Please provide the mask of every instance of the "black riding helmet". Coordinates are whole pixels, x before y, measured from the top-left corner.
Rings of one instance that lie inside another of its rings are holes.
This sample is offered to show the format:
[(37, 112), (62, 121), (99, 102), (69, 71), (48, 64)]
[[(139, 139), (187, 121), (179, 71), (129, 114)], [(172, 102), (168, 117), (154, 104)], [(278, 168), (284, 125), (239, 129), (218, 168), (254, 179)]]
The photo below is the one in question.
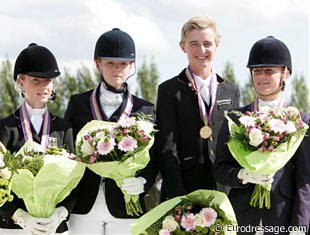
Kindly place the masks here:
[(123, 31), (117, 28), (115, 28), (105, 33), (100, 36), (96, 43), (94, 55), (94, 61), (98, 58), (102, 58), (114, 60), (120, 60), (135, 61), (135, 45), (133, 40), (130, 36), (130, 35)]
[[(113, 29), (101, 35), (98, 39), (96, 43), (94, 55), (94, 60), (100, 58), (112, 60), (121, 60), (135, 62), (135, 45), (133, 40), (130, 35), (123, 31), (117, 28), (113, 28)], [(104, 78), (101, 73), (101, 79), (106, 88), (110, 91), (117, 93), (121, 93), (125, 92), (127, 88), (126, 82), (121, 89), (117, 89), (113, 87), (106, 82)], [(133, 74), (127, 78), (133, 76)]]
[(14, 79), (16, 82), (18, 74), (24, 74), (36, 77), (43, 78), (54, 78), (60, 75), (60, 72), (55, 58), (51, 51), (44, 47), (38, 45), (34, 43), (30, 43), (28, 47), (23, 50), (18, 56), (15, 63), (14, 70)]
[(281, 41), (277, 39), (272, 36), (267, 37), (262, 39), (256, 42), (251, 48), (247, 65), (248, 68), (267, 67), (278, 66), (287, 67), (291, 74), (292, 72), (292, 66), (291, 55), (289, 50), (287, 46)]

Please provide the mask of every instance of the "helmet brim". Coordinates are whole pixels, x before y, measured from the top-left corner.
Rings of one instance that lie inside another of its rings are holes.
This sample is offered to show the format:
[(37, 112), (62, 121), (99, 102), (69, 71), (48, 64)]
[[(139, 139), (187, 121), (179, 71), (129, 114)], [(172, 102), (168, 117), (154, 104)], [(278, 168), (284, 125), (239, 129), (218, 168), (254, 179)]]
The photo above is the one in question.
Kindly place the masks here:
[(97, 57), (100, 58), (109, 60), (120, 61), (130, 61), (131, 62), (136, 60), (133, 58), (127, 58), (113, 57)]
[(28, 72), (24, 73), (24, 74), (35, 77), (42, 78), (50, 79), (51, 78), (55, 78), (59, 76), (60, 74), (60, 72), (58, 71), (52, 71), (50, 72)]

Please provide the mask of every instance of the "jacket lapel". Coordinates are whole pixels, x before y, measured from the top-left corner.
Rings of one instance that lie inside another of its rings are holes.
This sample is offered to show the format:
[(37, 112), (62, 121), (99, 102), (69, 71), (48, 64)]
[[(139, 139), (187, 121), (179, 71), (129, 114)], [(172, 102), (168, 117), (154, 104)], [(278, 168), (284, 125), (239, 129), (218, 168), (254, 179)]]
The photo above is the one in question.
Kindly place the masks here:
[(188, 80), (185, 74), (185, 69), (178, 75), (177, 80), (179, 82), (180, 88), (183, 92), (187, 94), (191, 99), (197, 100), (197, 92), (192, 85)]
[[(30, 120), (30, 125), (33, 141), (38, 142), (36, 143), (41, 143), (41, 138), (42, 134), (43, 122), (39, 133), (38, 135), (34, 128), (32, 123)], [(15, 119), (16, 117), (17, 126), (20, 130), (21, 128), (21, 133), (23, 133), (21, 122), (20, 115), (20, 107), (19, 110), (18, 108), (14, 114)], [(56, 117), (50, 113), (51, 121), (51, 131), (52, 129), (53, 121), (54, 121)]]

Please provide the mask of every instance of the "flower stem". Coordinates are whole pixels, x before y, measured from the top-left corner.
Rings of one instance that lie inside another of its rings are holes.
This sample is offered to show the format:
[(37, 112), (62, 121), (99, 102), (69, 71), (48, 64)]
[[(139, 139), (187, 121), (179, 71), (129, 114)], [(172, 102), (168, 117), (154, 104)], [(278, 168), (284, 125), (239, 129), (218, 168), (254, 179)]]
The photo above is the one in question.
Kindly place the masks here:
[(249, 204), (253, 207), (257, 207), (261, 209), (261, 208), (266, 207), (264, 208), (270, 209), (271, 205), (270, 200), (270, 191), (260, 185), (255, 185), (255, 187), (252, 194)]
[(135, 215), (138, 216), (143, 213), (143, 210), (142, 209), (139, 201), (135, 202), (134, 203), (131, 199), (127, 204), (126, 202), (126, 211), (128, 215), (133, 216)]

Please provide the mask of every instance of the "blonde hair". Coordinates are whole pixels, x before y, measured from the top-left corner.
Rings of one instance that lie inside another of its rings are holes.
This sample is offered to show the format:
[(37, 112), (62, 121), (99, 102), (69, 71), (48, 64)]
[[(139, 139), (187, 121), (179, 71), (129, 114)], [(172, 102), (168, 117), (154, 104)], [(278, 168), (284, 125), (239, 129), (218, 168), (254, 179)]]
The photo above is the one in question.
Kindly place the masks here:
[(208, 28), (212, 28), (214, 31), (216, 37), (216, 41), (218, 42), (220, 37), (218, 33), (216, 28), (216, 24), (214, 20), (207, 16), (196, 16), (190, 19), (183, 25), (181, 33), (181, 42), (185, 42), (184, 41), (190, 31), (197, 29), (202, 30)]

